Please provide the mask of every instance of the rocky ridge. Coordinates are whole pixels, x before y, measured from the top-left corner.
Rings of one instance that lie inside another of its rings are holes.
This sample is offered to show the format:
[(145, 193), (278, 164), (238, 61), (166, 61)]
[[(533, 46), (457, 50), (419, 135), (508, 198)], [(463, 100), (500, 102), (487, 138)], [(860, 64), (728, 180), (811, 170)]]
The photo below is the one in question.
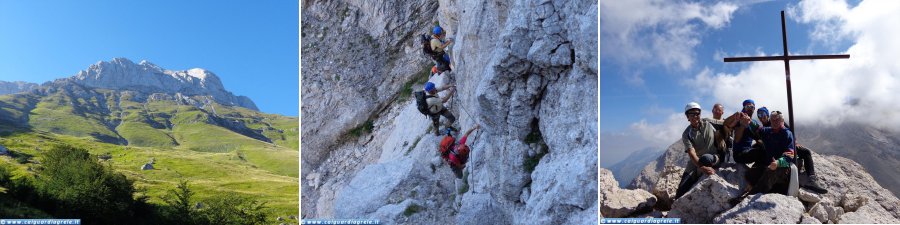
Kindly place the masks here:
[(146, 95), (157, 93), (164, 93), (177, 98), (183, 96), (207, 96), (211, 100), (223, 105), (238, 106), (255, 110), (259, 110), (251, 99), (244, 96), (236, 96), (225, 89), (220, 79), (213, 73), (204, 69), (196, 68), (180, 71), (167, 70), (145, 60), (137, 64), (125, 58), (115, 58), (110, 61), (101, 61), (79, 72), (72, 77), (54, 80), (51, 84), (64, 84), (69, 82), (78, 84), (90, 88), (96, 88), (116, 90), (125, 90), (142, 93)]

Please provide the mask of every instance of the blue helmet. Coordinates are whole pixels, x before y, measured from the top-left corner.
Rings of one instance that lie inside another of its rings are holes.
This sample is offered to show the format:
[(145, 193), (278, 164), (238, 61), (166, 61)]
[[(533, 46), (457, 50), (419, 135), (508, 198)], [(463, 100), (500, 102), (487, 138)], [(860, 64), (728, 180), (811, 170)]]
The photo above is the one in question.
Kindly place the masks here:
[(439, 26), (435, 26), (433, 30), (433, 34), (436, 35), (440, 35), (443, 31), (443, 29)]
[(755, 105), (755, 102), (751, 99), (747, 99), (743, 101), (742, 104), (743, 105), (747, 105), (748, 103), (751, 104)]
[(766, 107), (762, 107), (757, 110), (757, 115), (758, 117), (762, 117), (763, 115), (768, 116), (769, 114), (769, 112), (767, 108)]
[(424, 90), (428, 92), (433, 91), (431, 90), (435, 90), (435, 84), (431, 82), (427, 82), (425, 85)]

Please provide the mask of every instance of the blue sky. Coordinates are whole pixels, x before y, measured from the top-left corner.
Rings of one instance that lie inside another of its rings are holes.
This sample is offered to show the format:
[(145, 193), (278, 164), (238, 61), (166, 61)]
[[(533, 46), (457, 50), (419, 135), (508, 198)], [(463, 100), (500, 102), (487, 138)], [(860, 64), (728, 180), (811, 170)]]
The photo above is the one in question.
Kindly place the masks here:
[(0, 81), (24, 81), (40, 83), (58, 78), (69, 77), (99, 61), (108, 61), (115, 57), (126, 57), (137, 63), (146, 59), (166, 69), (179, 70), (202, 68), (215, 72), (221, 79), (226, 89), (236, 94), (250, 97), (263, 112), (294, 116), (298, 115), (299, 68), (298, 49), (298, 1), (170, 1), (0, 1)]
[[(600, 93), (601, 167), (607, 167), (633, 152), (646, 148), (664, 148), (678, 140), (687, 122), (681, 113), (686, 102), (696, 101), (704, 108), (703, 117), (712, 116), (708, 109), (716, 102), (724, 103), (727, 115), (737, 111), (743, 99), (752, 98), (761, 106), (787, 111), (783, 62), (723, 63), (722, 57), (769, 55), (782, 55), (780, 11), (785, 10), (789, 50), (792, 54), (851, 54), (850, 60), (817, 60), (791, 63), (795, 113), (799, 128), (809, 127), (826, 113), (835, 116), (825, 122), (856, 121), (889, 128), (900, 123), (898, 100), (893, 97), (900, 87), (900, 68), (887, 58), (893, 57), (900, 48), (894, 41), (900, 39), (900, 32), (893, 31), (900, 18), (895, 15), (900, 4), (882, 1), (727, 1), (723, 2), (638, 0), (634, 1), (601, 1), (600, 12)], [(845, 110), (850, 105), (854, 110)]]

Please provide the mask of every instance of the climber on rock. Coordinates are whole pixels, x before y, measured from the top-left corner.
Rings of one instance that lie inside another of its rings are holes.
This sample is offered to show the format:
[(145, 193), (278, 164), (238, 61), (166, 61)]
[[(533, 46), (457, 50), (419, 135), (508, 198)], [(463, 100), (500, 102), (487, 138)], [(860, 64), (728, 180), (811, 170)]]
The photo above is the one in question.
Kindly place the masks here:
[(451, 70), (450, 65), (450, 59), (448, 54), (446, 53), (445, 48), (454, 42), (451, 40), (447, 40), (445, 30), (439, 26), (435, 26), (432, 31), (432, 36), (430, 40), (430, 49), (432, 52), (432, 58), (435, 62), (438, 71), (442, 73), (442, 72)]
[[(749, 194), (762, 193), (775, 193), (788, 194), (790, 178), (790, 165), (795, 161), (795, 150), (793, 133), (785, 128), (783, 114), (778, 111), (774, 111), (770, 116), (772, 127), (760, 127), (755, 130), (760, 136), (765, 147), (764, 158), (754, 163), (753, 167), (748, 172), (746, 176), (747, 180), (751, 187)], [(745, 126), (749, 124), (751, 120), (749, 117), (742, 117), (740, 123)]]
[[(804, 168), (809, 181), (802, 186), (819, 193), (827, 193), (828, 191), (819, 185), (819, 180), (815, 172), (815, 168), (810, 149), (798, 144), (795, 137), (794, 144), (796, 148), (796, 154), (797, 158), (796, 162), (799, 168)], [(771, 127), (771, 123), (769, 119), (769, 112), (766, 107), (762, 107), (756, 111), (759, 120), (763, 127)], [(785, 124), (785, 129), (790, 131), (791, 129), (789, 126)]]
[(699, 179), (703, 173), (710, 175), (715, 174), (717, 168), (722, 164), (724, 157), (724, 150), (718, 147), (715, 143), (716, 130), (713, 126), (723, 126), (717, 121), (700, 119), (701, 108), (699, 104), (692, 102), (686, 105), (684, 113), (690, 124), (683, 133), (681, 140), (685, 147), (685, 152), (689, 155), (690, 161), (686, 166), (677, 190), (675, 198), (677, 199), (687, 192)]
[[(439, 122), (440, 116), (447, 118), (445, 126), (450, 129), (455, 129), (452, 126), (456, 119), (454, 115), (450, 111), (445, 108), (443, 104), (447, 102), (456, 91), (455, 85), (451, 85), (439, 87), (435, 87), (435, 84), (431, 82), (426, 82), (424, 89), (427, 95), (426, 100), (428, 111), (433, 123), (433, 128), (437, 137), (441, 135), (441, 131)], [(450, 93), (441, 98), (438, 94), (439, 92), (450, 89)]]
[(469, 156), (470, 150), (469, 146), (466, 143), (467, 137), (475, 130), (479, 129), (480, 125), (477, 124), (465, 132), (458, 142), (454, 138), (450, 129), (446, 129), (446, 136), (440, 141), (439, 149), (441, 157), (451, 168), (458, 179), (461, 179), (463, 174), (462, 171), (465, 167)]

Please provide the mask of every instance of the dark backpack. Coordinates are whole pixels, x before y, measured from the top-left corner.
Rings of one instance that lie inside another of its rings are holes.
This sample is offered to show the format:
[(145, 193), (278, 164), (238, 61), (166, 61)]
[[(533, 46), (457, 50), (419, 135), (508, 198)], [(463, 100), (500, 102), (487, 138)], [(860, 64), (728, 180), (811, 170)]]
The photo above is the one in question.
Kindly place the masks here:
[(430, 111), (429, 110), (427, 102), (427, 98), (436, 97), (436, 96), (427, 95), (424, 91), (416, 91), (414, 93), (416, 100), (417, 107), (420, 112), (421, 113), (425, 115), (431, 115)]

